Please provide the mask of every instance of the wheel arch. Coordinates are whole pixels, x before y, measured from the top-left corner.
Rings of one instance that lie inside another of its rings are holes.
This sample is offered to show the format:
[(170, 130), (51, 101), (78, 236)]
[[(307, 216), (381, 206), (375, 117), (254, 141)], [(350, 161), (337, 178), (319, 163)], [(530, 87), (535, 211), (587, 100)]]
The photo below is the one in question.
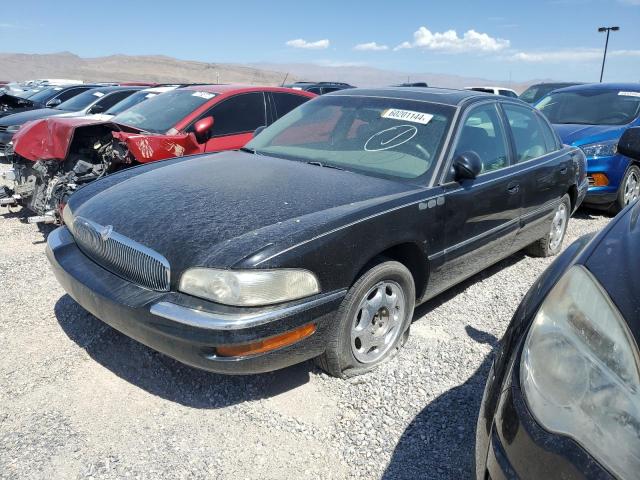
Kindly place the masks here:
[(382, 258), (396, 261), (404, 265), (410, 272), (413, 278), (415, 287), (416, 299), (422, 298), (426, 289), (429, 275), (429, 270), (424, 250), (418, 244), (411, 242), (407, 242), (397, 244), (379, 252), (370, 258), (358, 272), (352, 282), (353, 285), (361, 276)]

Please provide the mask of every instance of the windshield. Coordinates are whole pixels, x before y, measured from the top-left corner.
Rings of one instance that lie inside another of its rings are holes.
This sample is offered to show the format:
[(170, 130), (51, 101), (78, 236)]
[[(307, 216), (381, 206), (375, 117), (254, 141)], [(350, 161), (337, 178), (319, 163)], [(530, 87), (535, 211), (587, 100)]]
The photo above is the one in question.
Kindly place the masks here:
[(79, 111), (84, 109), (108, 93), (111, 93), (108, 91), (102, 91), (98, 89), (91, 89), (71, 98), (54, 108), (56, 109), (70, 111)]
[(117, 103), (103, 113), (113, 115), (117, 115), (122, 112), (143, 101), (151, 98), (157, 96), (160, 92), (152, 92), (140, 91), (134, 93), (123, 100)]
[(409, 100), (350, 96), (328, 96), (315, 99), (295, 109), (266, 129), (248, 144), (246, 148), (253, 149), (256, 153), (343, 169), (386, 178), (423, 181), (432, 175), (454, 112), (453, 107)]
[(583, 90), (581, 91), (555, 92), (545, 97), (535, 106), (553, 123), (558, 124), (612, 125), (625, 125), (634, 120), (640, 113), (640, 92), (628, 91), (621, 91)]
[(36, 89), (31, 91), (21, 92), (21, 95), (15, 95), (23, 98), (27, 98), (33, 102), (44, 103), (54, 96), (57, 91), (61, 90), (61, 88), (50, 87), (42, 89)]
[(214, 93), (184, 89), (179, 89), (160, 95), (138, 104), (116, 116), (113, 121), (117, 123), (128, 125), (151, 133), (165, 133), (188, 115), (214, 97)]

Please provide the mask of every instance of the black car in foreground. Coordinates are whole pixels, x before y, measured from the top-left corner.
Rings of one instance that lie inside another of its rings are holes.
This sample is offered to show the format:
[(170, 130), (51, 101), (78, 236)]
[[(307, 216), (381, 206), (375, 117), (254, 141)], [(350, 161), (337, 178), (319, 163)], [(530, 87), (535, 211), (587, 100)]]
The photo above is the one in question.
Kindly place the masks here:
[(315, 357), (324, 369), (337, 377), (361, 373), (390, 356), (407, 337), (415, 306), (525, 246), (535, 255), (553, 255), (559, 251), (571, 212), (578, 207), (587, 190), (584, 155), (579, 149), (563, 146), (542, 114), (516, 100), (456, 90), (391, 88), (378, 90), (353, 89), (319, 97), (294, 110), (258, 134), (242, 151), (187, 157), (129, 169), (85, 186), (73, 195), (63, 213), (65, 225), (48, 236), (48, 255), (58, 279), (69, 294), (94, 315), (138, 341), (193, 366), (224, 373), (253, 373), (277, 369)]
[[(508, 478), (554, 479), (601, 478), (636, 479), (640, 473), (640, 288), (637, 281), (640, 262), (640, 204), (636, 201), (622, 212), (597, 236), (577, 240), (555, 261), (532, 287), (517, 310), (504, 337), (491, 369), (482, 402), (478, 421), (476, 444), (477, 480)], [(640, 159), (640, 127), (626, 131), (617, 148), (625, 155)]]

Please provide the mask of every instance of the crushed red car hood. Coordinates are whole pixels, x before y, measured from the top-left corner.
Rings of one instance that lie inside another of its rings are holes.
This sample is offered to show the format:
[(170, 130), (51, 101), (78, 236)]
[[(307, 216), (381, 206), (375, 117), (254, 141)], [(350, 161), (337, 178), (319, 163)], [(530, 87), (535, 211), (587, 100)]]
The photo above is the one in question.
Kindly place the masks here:
[(22, 157), (30, 161), (47, 160), (65, 160), (69, 154), (69, 149), (75, 133), (78, 128), (100, 125), (112, 130), (112, 135), (121, 142), (126, 143), (130, 153), (138, 162), (145, 163), (170, 158), (193, 154), (201, 152), (201, 148), (193, 133), (169, 135), (150, 134), (129, 126), (97, 119), (80, 118), (46, 118), (25, 123), (13, 137), (14, 151)]
[(113, 136), (122, 142), (126, 143), (130, 153), (138, 162), (143, 163), (194, 154), (202, 152), (201, 147), (192, 133), (186, 134), (165, 135), (141, 133), (133, 133), (121, 131), (117, 132), (113, 131)]
[(13, 137), (14, 151), (19, 155), (31, 161), (46, 160), (64, 160), (67, 156), (75, 132), (78, 128), (96, 124), (112, 125), (114, 130), (120, 130), (121, 126), (102, 120), (79, 117), (81, 118), (46, 118), (25, 123)]

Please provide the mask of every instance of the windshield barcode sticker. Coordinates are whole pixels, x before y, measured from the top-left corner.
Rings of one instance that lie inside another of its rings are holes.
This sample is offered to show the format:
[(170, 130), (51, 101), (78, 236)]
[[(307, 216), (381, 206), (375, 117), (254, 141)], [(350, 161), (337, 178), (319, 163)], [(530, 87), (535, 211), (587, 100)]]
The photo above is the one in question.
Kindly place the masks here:
[(386, 118), (417, 123), (425, 125), (429, 123), (432, 119), (433, 115), (426, 113), (421, 112), (398, 109), (387, 109), (382, 112), (381, 117)]
[(94, 91), (93, 96), (100, 97), (104, 96), (104, 93), (100, 92), (95, 92)]
[(617, 94), (620, 96), (623, 96), (636, 97), (640, 98), (640, 92), (626, 91), (621, 91)]
[(208, 100), (214, 97), (216, 95), (215, 94), (208, 92), (201, 91), (197, 91), (193, 93), (192, 96), (199, 97)]

